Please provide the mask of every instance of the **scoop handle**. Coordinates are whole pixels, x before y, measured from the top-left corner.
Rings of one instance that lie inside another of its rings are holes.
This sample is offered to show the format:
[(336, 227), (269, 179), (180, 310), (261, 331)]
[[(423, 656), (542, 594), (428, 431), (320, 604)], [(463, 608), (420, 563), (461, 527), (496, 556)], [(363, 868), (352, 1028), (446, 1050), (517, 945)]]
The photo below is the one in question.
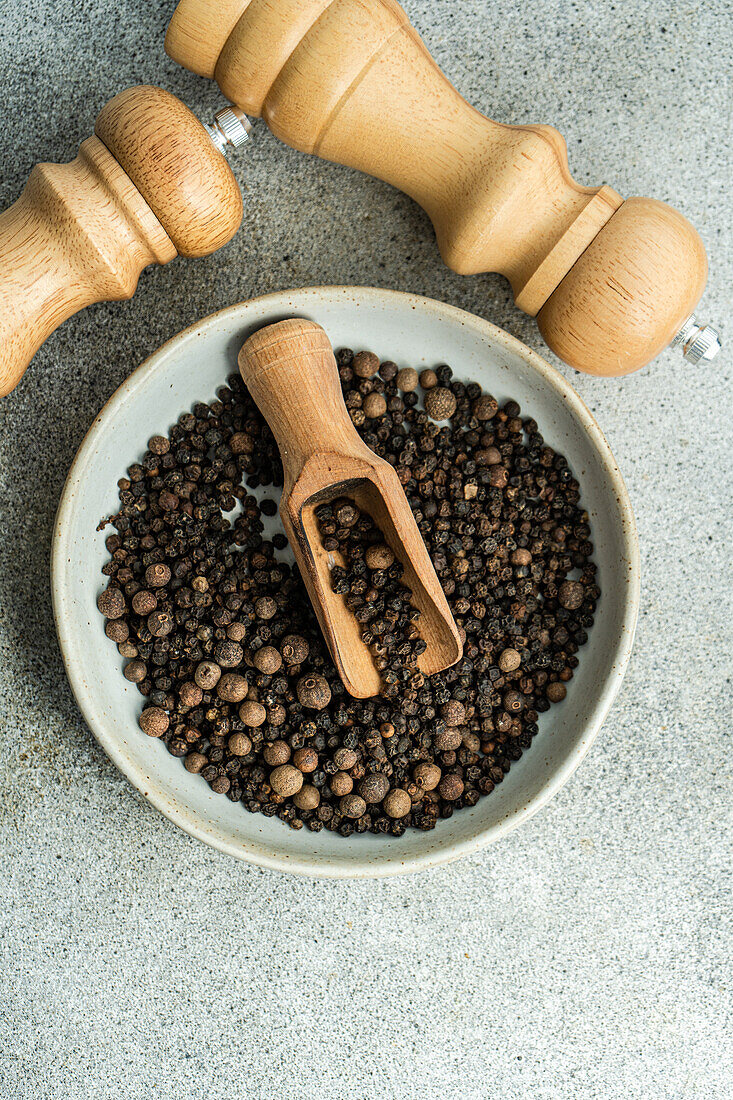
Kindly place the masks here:
[(317, 455), (333, 454), (345, 458), (373, 461), (374, 456), (363, 443), (351, 421), (343, 399), (336, 361), (326, 332), (316, 323), (303, 319), (288, 319), (265, 327), (250, 336), (240, 351), (238, 362), (241, 375), (251, 395), (273, 431), (283, 462), (286, 491), (293, 486), (309, 459)]

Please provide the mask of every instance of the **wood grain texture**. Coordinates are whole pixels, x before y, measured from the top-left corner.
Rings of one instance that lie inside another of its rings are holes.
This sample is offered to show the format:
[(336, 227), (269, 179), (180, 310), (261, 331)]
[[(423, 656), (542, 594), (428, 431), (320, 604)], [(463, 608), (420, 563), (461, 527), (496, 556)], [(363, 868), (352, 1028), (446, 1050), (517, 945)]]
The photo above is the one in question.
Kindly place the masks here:
[(84, 142), (75, 161), (64, 165), (42, 164), (35, 167), (19, 200), (0, 216), (0, 397), (16, 386), (37, 349), (65, 319), (94, 301), (132, 297), (142, 268), (152, 263), (166, 264), (177, 255), (201, 256), (216, 250), (234, 234), (241, 220), (243, 201), (230, 169), (195, 116), (173, 96), (157, 88), (141, 86), (120, 93), (100, 112), (96, 135)]
[(444, 594), (398, 478), (393, 468), (364, 445), (350, 419), (342, 397), (335, 359), (327, 335), (321, 327), (309, 321), (293, 319), (268, 326), (247, 339), (239, 354), (239, 369), (252, 396), (271, 427), (283, 460), (284, 483), (280, 507), (281, 519), (327, 643), (348, 693), (360, 699), (378, 694), (381, 682), (370, 653), (361, 639), (361, 628), (341, 596), (332, 592), (329, 573), (336, 561), (322, 546), (314, 511), (318, 505), (339, 496), (348, 496), (373, 517), (405, 571), (405, 582), (412, 591), (414, 604), (421, 610), (420, 633), (428, 646), (418, 665), (426, 675), (453, 665), (461, 656), (462, 646)]
[(35, 167), (20, 198), (0, 216), (0, 397), (14, 389), (36, 351), (52, 332), (71, 315), (94, 301), (132, 297), (141, 271), (150, 263), (166, 263), (176, 256), (176, 248), (141, 195), (99, 139), (92, 136), (81, 145), (77, 158), (67, 165), (40, 164)]
[(225, 158), (217, 151), (202, 124), (180, 100), (164, 90), (150, 86), (136, 86), (119, 93), (100, 111), (94, 131), (122, 167), (143, 196), (182, 256), (198, 257), (210, 254), (229, 241), (240, 225), (243, 211), (241, 193)]
[[(363, 170), (403, 190), (421, 204), (431, 218), (443, 260), (458, 273), (499, 272), (509, 280), (518, 306), (532, 316), (546, 308), (541, 330), (550, 334), (550, 346), (580, 370), (610, 375), (639, 364), (644, 345), (651, 357), (669, 341), (670, 315), (689, 317), (699, 298), (699, 238), (682, 218), (678, 224), (679, 257), (671, 259), (662, 220), (639, 220), (634, 212), (621, 219), (627, 233), (661, 234), (652, 246), (644, 236), (620, 249), (616, 230), (606, 233), (624, 200), (610, 187), (582, 187), (570, 176), (564, 139), (554, 128), (544, 125), (508, 126), (489, 120), (468, 104), (440, 71), (396, 0), (228, 0), (220, 16), (217, 0), (182, 0), (170, 23), (168, 48), (177, 61), (198, 72), (214, 76), (227, 97), (251, 114), (262, 116), (275, 134), (294, 148)], [(625, 318), (621, 304), (607, 289), (619, 279), (640, 298), (626, 299), (630, 316)], [(607, 333), (596, 348), (578, 335), (582, 311), (587, 311), (586, 333)], [(645, 344), (636, 330), (642, 314), (650, 330)], [(642, 274), (635, 270), (635, 252), (645, 254)], [(566, 316), (572, 332), (559, 332)], [(550, 306), (550, 299), (562, 284), (564, 289)], [(592, 260), (580, 260), (592, 245)], [(620, 346), (628, 337), (631, 342), (627, 352)], [(581, 287), (585, 272), (593, 278)], [(600, 363), (610, 347), (614, 354)]]
[(573, 367), (598, 375), (623, 375), (639, 369), (663, 350), (677, 334), (701, 297), (707, 278), (707, 262), (704, 246), (695, 230), (684, 217), (667, 204), (651, 199), (629, 198), (591, 244), (544, 305), (538, 316), (540, 330), (549, 347)]

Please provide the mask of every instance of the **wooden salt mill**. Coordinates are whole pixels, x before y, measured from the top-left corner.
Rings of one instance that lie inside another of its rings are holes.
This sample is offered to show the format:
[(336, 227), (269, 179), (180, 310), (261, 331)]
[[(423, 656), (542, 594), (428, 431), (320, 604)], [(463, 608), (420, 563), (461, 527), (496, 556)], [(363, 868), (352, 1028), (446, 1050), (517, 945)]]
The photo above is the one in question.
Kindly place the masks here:
[(382, 679), (361, 636), (362, 628), (339, 594), (333, 593), (329, 573), (336, 560), (322, 545), (315, 513), (317, 506), (343, 496), (351, 499), (373, 518), (396, 558), (403, 566), (414, 605), (420, 610), (419, 632), (427, 647), (418, 662), (420, 671), (428, 676), (455, 664), (463, 653), (458, 631), (433, 565), (395, 469), (366, 446), (353, 425), (344, 402), (336, 362), (327, 335), (320, 326), (308, 320), (290, 319), (269, 325), (250, 336), (239, 353), (239, 368), (247, 388), (271, 427), (282, 458), (284, 478), (279, 515), (336, 667), (348, 692), (358, 698), (369, 698), (380, 693)]
[(142, 270), (150, 263), (166, 264), (178, 254), (191, 257), (208, 255), (226, 243), (236, 231), (242, 219), (242, 195), (221, 151), (228, 145), (239, 145), (246, 139), (250, 125), (240, 112), (228, 107), (218, 113), (212, 126), (205, 126), (174, 96), (156, 87), (138, 86), (119, 93), (104, 107), (97, 120), (94, 135), (83, 142), (76, 159), (67, 165), (39, 164), (33, 169), (21, 197), (0, 216), (0, 397), (14, 389), (40, 345), (65, 319), (94, 301), (131, 298)]
[(719, 348), (717, 333), (690, 318), (706, 283), (707, 261), (701, 238), (681, 214), (663, 202), (642, 198), (622, 199), (611, 187), (581, 187), (570, 176), (564, 139), (547, 125), (505, 126), (487, 119), (466, 102), (441, 73), (396, 0), (181, 0), (167, 29), (166, 48), (172, 58), (198, 74), (214, 78), (226, 97), (250, 114), (263, 117), (273, 133), (294, 148), (369, 172), (406, 192), (422, 205), (432, 220), (443, 260), (458, 273), (500, 272), (509, 279), (518, 307), (536, 318), (544, 339), (555, 353), (576, 369), (600, 375), (622, 375), (642, 367), (672, 342), (682, 345), (686, 357), (695, 363), (712, 358)]

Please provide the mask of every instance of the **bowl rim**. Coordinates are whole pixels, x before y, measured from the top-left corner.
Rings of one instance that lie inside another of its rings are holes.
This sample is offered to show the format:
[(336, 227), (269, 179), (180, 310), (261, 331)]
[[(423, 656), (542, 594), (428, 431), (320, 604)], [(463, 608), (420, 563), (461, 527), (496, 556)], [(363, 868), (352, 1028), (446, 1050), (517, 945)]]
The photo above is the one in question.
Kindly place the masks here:
[[(78, 448), (61, 493), (52, 533), (50, 571), (53, 613), (62, 659), (74, 697), (92, 734), (116, 767), (160, 813), (193, 837), (230, 856), (267, 869), (325, 879), (383, 878), (434, 868), (475, 853), (508, 834), (545, 806), (572, 776), (592, 746), (620, 688), (632, 651), (640, 604), (640, 556), (636, 523), (626, 486), (609, 445), (589, 408), (564, 376), (533, 349), (489, 321), (456, 306), (413, 293), (380, 288), (345, 285), (324, 285), (271, 292), (229, 305), (197, 321), (170, 338), (143, 361), (113, 392), (93, 421)], [(611, 660), (612, 668), (578, 745), (551, 774), (537, 795), (500, 821), (444, 848), (384, 865), (371, 853), (347, 864), (332, 858), (327, 862), (305, 856), (280, 856), (275, 848), (270, 855), (245, 843), (207, 832), (205, 820), (179, 803), (177, 797), (152, 781), (142, 768), (122, 752), (112, 724), (98, 714), (93, 693), (82, 675), (80, 659), (75, 655), (65, 578), (69, 558), (67, 540), (75, 497), (95, 442), (115, 416), (117, 406), (139, 390), (173, 348), (194, 340), (229, 315), (237, 316), (244, 307), (307, 308), (308, 301), (341, 296), (375, 303), (388, 301), (407, 309), (420, 309), (437, 314), (451, 323), (466, 326), (519, 356), (559, 394), (584, 427), (616, 495), (622, 518), (622, 539), (630, 573), (621, 598), (623, 605), (618, 642)]]

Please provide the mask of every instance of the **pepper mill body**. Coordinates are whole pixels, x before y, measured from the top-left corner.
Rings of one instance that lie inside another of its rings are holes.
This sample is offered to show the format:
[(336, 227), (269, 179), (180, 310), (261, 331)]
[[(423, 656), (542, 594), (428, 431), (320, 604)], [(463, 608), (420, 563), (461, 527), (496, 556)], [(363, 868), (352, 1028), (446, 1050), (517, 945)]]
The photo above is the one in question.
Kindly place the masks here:
[(673, 340), (693, 311), (706, 283), (707, 262), (702, 242), (693, 227), (672, 208), (650, 199), (623, 200), (611, 187), (585, 188), (571, 179), (563, 137), (551, 126), (505, 126), (484, 117), (464, 100), (439, 69), (395, 0), (181, 0), (168, 29), (165, 48), (177, 62), (217, 81), (224, 95), (249, 114), (262, 116), (276, 136), (301, 151), (361, 169), (407, 192), (430, 214), (443, 260), (458, 273), (499, 272), (509, 279), (518, 307), (536, 317), (546, 343), (572, 367), (595, 374), (624, 375), (644, 365)]
[(156, 87), (138, 86), (118, 94), (99, 114), (94, 135), (83, 142), (75, 160), (68, 164), (39, 164), (33, 169), (21, 197), (0, 216), (0, 397), (14, 389), (38, 348), (65, 319), (94, 301), (130, 298), (134, 294), (141, 271), (151, 263), (166, 264), (176, 256), (203, 256), (219, 248), (236, 232), (242, 217), (242, 197), (229, 167), (202, 124), (178, 99)]

